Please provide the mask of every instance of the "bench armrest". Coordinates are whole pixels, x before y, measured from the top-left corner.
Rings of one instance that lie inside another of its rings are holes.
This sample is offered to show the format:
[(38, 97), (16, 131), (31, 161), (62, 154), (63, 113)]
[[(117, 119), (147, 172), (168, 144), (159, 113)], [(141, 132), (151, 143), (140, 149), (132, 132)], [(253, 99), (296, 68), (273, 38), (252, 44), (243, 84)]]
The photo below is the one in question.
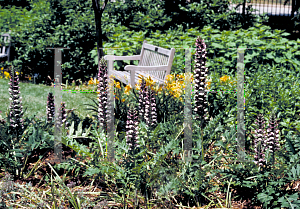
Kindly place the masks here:
[(109, 55), (105, 55), (104, 58), (106, 60), (139, 60), (141, 59), (141, 55), (125, 56), (121, 56)]

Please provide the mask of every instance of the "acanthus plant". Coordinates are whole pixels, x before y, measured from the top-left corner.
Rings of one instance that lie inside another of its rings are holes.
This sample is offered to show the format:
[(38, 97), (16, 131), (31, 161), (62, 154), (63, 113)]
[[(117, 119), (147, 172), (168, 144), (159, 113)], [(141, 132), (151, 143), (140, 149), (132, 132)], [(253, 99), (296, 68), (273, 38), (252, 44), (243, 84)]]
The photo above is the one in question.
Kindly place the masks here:
[(147, 127), (154, 127), (157, 123), (156, 101), (155, 99), (153, 90), (147, 84), (146, 86), (146, 82), (143, 77), (142, 80), (142, 81), (139, 94), (139, 119), (144, 122), (146, 123)]
[(207, 85), (206, 78), (208, 74), (208, 69), (209, 68), (205, 67), (206, 61), (206, 45), (203, 38), (203, 41), (199, 36), (196, 40), (196, 42), (195, 65), (194, 76), (195, 94), (194, 98), (195, 102), (194, 110), (195, 118), (196, 120), (200, 120), (201, 124), (200, 123), (201, 133), (201, 152), (202, 160), (204, 160), (203, 135), (203, 129), (204, 127), (208, 122), (207, 96), (206, 87)]
[[(55, 117), (55, 110), (54, 97), (52, 92), (49, 92), (47, 99), (46, 113), (47, 117), (47, 122), (50, 123), (54, 121)], [(59, 124), (62, 128), (63, 124), (65, 124), (65, 127), (69, 125), (69, 124), (70, 123), (66, 122), (67, 117), (67, 113), (65, 107), (65, 102), (62, 102), (61, 104), (61, 108), (59, 110), (59, 117), (58, 115), (59, 120)]]
[(280, 149), (279, 136), (280, 136), (279, 133), (280, 132), (278, 128), (277, 130), (278, 123), (278, 119), (277, 121), (276, 118), (275, 114), (271, 114), (270, 117), (269, 122), (269, 126), (267, 130), (267, 148), (271, 154), (272, 160), (274, 164), (275, 160), (275, 151), (279, 150)]
[(136, 147), (140, 146), (138, 144), (139, 135), (138, 137), (138, 115), (136, 110), (134, 110), (133, 106), (130, 106), (127, 116), (126, 127), (126, 142), (129, 146), (129, 150), (132, 151), (134, 151)]
[(145, 90), (146, 86), (146, 82), (143, 77), (142, 79), (141, 86), (140, 85), (139, 100), (139, 120), (142, 121), (144, 120), (145, 108), (146, 103), (144, 98), (145, 98), (146, 95)]
[(107, 100), (108, 92), (108, 86), (107, 63), (105, 59), (103, 57), (100, 61), (99, 65), (98, 80), (99, 80), (98, 87), (98, 103), (98, 119), (100, 123), (100, 126), (104, 128), (102, 129), (105, 130), (107, 129), (107, 121), (106, 123), (108, 116), (107, 118), (108, 108)]
[(60, 127), (63, 127), (61, 126), (65, 125), (65, 127), (69, 125), (69, 124), (67, 121), (66, 123), (67, 115), (65, 107), (65, 102), (62, 102), (61, 104), (61, 108), (59, 110), (58, 115), (59, 113), (58, 119)]
[(46, 113), (47, 115), (47, 122), (49, 122), (49, 123), (53, 121), (55, 116), (55, 112), (54, 97), (52, 92), (49, 92), (47, 99)]
[(255, 159), (254, 163), (259, 165), (258, 166), (260, 167), (267, 166), (267, 160), (266, 155), (270, 153), (271, 157), (273, 165), (275, 162), (275, 151), (279, 150), (280, 146), (279, 139), (279, 132), (281, 132), (277, 129), (278, 123), (276, 119), (274, 114), (270, 114), (269, 122), (269, 126), (265, 132), (264, 125), (265, 122), (262, 114), (259, 114), (257, 118), (257, 122), (255, 122), (258, 126), (256, 130), (255, 131), (254, 138), (255, 136), (254, 143)]
[(255, 131), (254, 138), (255, 136), (254, 143), (254, 148), (255, 154), (254, 159), (255, 159), (254, 163), (259, 165), (259, 167), (263, 167), (261, 166), (265, 165), (266, 160), (265, 159), (265, 150), (266, 144), (265, 146), (266, 131), (264, 130), (265, 126), (265, 121), (262, 114), (260, 114), (257, 116), (257, 120), (255, 123), (257, 124), (257, 128)]
[(13, 69), (10, 74), (11, 74), (11, 80), (10, 78), (11, 83), (9, 83), (10, 87), (9, 90), (10, 96), (9, 100), (11, 100), (9, 117), (10, 119), (10, 125), (13, 129), (15, 131), (19, 131), (24, 129), (24, 125), (23, 121), (25, 121), (22, 119), (24, 112), (23, 114), (22, 105), (22, 97), (20, 96), (19, 83), (19, 78), (17, 74)]
[(206, 61), (206, 45), (203, 38), (203, 40), (202, 40), (199, 36), (196, 40), (196, 52), (195, 57), (196, 55), (195, 63), (196, 61), (194, 73), (195, 93), (194, 100), (195, 98), (195, 103), (194, 112), (196, 116), (196, 119), (200, 119), (201, 121), (202, 129), (206, 123), (207, 124), (208, 120), (208, 116), (207, 101), (206, 102), (207, 96), (206, 87), (207, 81), (206, 83), (206, 78), (208, 75), (208, 69), (209, 68), (205, 67)]

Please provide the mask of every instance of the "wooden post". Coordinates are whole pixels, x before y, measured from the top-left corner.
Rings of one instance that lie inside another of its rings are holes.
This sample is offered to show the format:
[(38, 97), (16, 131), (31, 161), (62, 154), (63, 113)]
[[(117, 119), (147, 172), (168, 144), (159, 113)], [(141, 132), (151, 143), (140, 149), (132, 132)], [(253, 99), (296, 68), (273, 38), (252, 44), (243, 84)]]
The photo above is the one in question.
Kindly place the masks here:
[(54, 86), (55, 88), (54, 92), (55, 98), (55, 113), (56, 118), (55, 129), (55, 140), (59, 142), (58, 144), (54, 144), (54, 152), (57, 156), (57, 158), (53, 161), (58, 163), (62, 162), (62, 158), (61, 153), (62, 155), (61, 138), (61, 128), (60, 130), (61, 121), (57, 120), (59, 119), (58, 115), (62, 112), (58, 110), (61, 108), (61, 84), (62, 80), (61, 65), (61, 50), (64, 49), (70, 49), (68, 48), (45, 48), (48, 49), (54, 49), (55, 60), (54, 61), (54, 76), (55, 82)]

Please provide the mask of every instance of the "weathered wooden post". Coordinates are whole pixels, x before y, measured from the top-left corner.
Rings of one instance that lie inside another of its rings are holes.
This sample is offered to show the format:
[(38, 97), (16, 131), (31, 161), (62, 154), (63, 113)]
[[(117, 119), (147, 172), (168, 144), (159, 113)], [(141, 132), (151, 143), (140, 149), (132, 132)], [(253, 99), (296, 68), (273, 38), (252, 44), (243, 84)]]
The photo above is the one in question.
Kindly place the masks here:
[(57, 48), (45, 48), (48, 49), (55, 49), (54, 53), (55, 57), (54, 62), (54, 85), (55, 91), (54, 89), (55, 107), (55, 116), (56, 114), (55, 121), (55, 142), (58, 144), (54, 144), (54, 152), (56, 159), (53, 161), (49, 161), (52, 162), (58, 162), (58, 163), (62, 162), (62, 158), (61, 153), (62, 155), (61, 135), (61, 121), (59, 120), (61, 112), (60, 110), (62, 101), (61, 90), (62, 75), (61, 68), (61, 51), (64, 49), (71, 49), (69, 48), (64, 48), (61, 47)]

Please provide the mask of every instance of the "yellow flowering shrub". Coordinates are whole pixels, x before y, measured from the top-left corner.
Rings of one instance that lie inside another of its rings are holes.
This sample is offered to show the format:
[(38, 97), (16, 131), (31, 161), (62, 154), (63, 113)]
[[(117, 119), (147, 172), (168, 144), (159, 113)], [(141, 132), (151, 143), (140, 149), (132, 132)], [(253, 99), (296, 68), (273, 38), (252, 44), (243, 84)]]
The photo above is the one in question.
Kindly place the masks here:
[[(3, 78), (2, 74), (3, 75), (5, 76), (5, 79), (7, 79), (11, 78), (10, 73), (5, 71), (4, 73), (4, 69), (2, 66), (1, 70), (1, 74), (0, 78)], [(18, 72), (15, 73), (18, 75), (20, 75), (20, 73)], [(21, 74), (23, 74), (22, 72)]]
[[(185, 93), (185, 74), (170, 74), (166, 76), (166, 80), (164, 85), (162, 86), (157, 85), (156, 81), (154, 80), (149, 76), (144, 78), (146, 82), (146, 85), (150, 87), (154, 91), (155, 95), (160, 94), (164, 91), (166, 95), (170, 95), (180, 100), (181, 101), (183, 101), (183, 97)], [(225, 82), (226, 84), (229, 80), (230, 81), (229, 83), (232, 84), (237, 81), (231, 81), (231, 80), (230, 76), (225, 75), (220, 78), (220, 83)], [(129, 96), (130, 95), (130, 91), (132, 88), (130, 84), (129, 84), (125, 86), (124, 90), (124, 94)], [(140, 91), (140, 87), (142, 82), (142, 77), (144, 76), (139, 75), (139, 79), (137, 84), (135, 86), (136, 90)], [(114, 80), (114, 86), (118, 89), (122, 89), (120, 84), (121, 83)], [(207, 82), (207, 89), (211, 89), (212, 79), (209, 79)], [(97, 79), (96, 81), (91, 79), (89, 83), (93, 84), (97, 82)], [(119, 97), (116, 97), (117, 99), (122, 101), (123, 102), (126, 100)], [(194, 82), (192, 73), (190, 77), (192, 82), (193, 84)]]

